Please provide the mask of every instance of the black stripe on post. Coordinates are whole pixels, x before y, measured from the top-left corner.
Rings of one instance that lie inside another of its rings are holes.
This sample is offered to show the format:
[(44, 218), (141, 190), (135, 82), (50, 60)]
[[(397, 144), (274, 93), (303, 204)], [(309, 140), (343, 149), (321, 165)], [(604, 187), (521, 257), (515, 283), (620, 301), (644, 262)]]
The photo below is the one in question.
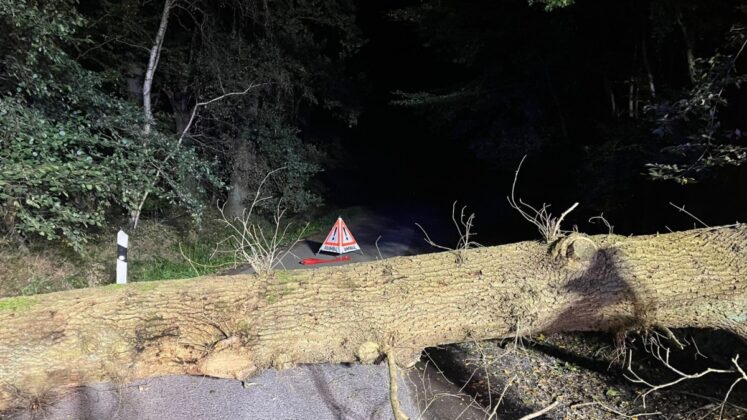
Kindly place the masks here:
[(127, 247), (118, 244), (117, 247), (117, 257), (120, 261), (127, 262)]

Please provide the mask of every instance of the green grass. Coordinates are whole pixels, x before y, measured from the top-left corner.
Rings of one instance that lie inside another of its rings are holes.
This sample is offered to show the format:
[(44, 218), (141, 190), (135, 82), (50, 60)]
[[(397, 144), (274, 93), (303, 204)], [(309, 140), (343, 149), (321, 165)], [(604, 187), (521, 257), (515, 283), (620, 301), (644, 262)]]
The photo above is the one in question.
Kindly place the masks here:
[(275, 279), (276, 278), (280, 284), (287, 284), (292, 283), (296, 281), (296, 276), (292, 271), (288, 270), (278, 270), (274, 272)]
[(198, 243), (186, 244), (181, 245), (181, 253), (177, 247), (176, 251), (185, 255), (175, 260), (155, 256), (151, 259), (143, 261), (130, 261), (128, 276), (133, 281), (147, 281), (189, 278), (211, 274), (236, 265), (232, 254), (220, 254), (212, 255), (216, 245), (205, 242)]
[(20, 290), (20, 294), (26, 296), (52, 292), (60, 290), (73, 289), (87, 287), (88, 285), (87, 280), (78, 274), (65, 278), (58, 282), (53, 281), (45, 277), (35, 277)]
[[(85, 255), (78, 255), (66, 248), (43, 242), (32, 247), (29, 252), (21, 252), (11, 247), (0, 248), (0, 296), (25, 296), (113, 283), (115, 275), (115, 247), (112, 241), (113, 233), (108, 231), (95, 238), (87, 245)], [(178, 279), (208, 275), (240, 265), (243, 261), (235, 261), (233, 253), (214, 253), (217, 244), (230, 236), (232, 232), (219, 221), (209, 217), (199, 230), (191, 231), (156, 221), (143, 222), (137, 231), (131, 234), (128, 281), (133, 282)], [(326, 210), (286, 220), (290, 225), (280, 246), (284, 249), (292, 245), (296, 240), (326, 234), (338, 216), (348, 219), (364, 210), (358, 206), (345, 209)], [(265, 223), (266, 232), (271, 232), (274, 227)], [(281, 281), (292, 276), (280, 273)]]
[(35, 305), (36, 305), (37, 301), (35, 298), (29, 297), (12, 297), (10, 298), (0, 299), (0, 311), (21, 311), (26, 310)]

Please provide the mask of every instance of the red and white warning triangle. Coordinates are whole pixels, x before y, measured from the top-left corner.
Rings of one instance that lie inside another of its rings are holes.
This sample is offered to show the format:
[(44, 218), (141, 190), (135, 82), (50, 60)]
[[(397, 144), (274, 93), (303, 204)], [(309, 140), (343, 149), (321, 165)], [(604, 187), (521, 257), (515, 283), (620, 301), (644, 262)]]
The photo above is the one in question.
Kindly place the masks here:
[(333, 253), (342, 254), (359, 250), (361, 249), (347, 226), (340, 216), (337, 220), (327, 236), (319, 251), (325, 251)]

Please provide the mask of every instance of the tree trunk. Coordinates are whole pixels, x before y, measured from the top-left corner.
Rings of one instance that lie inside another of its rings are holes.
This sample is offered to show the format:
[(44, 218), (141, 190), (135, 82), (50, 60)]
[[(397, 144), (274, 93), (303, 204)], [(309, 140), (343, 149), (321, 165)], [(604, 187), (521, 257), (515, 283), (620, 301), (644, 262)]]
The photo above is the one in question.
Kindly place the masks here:
[(129, 63), (125, 72), (126, 76), (127, 93), (130, 100), (141, 105), (143, 101), (143, 68), (133, 63)]
[(747, 337), (747, 224), (725, 227), (639, 237), (601, 236), (587, 237), (575, 233), (549, 246), (535, 241), (466, 251), (460, 259), (448, 252), (318, 269), (276, 272), (269, 277), (239, 276), (139, 283), (0, 300), (0, 410), (12, 407), (18, 395), (37, 395), (59, 387), (97, 381), (124, 381), (165, 374), (186, 374), (243, 379), (269, 367), (283, 369), (298, 363), (374, 362), (388, 348), (402, 367), (412, 365), (424, 347), (541, 332), (619, 330), (659, 326), (721, 328)]
[(257, 162), (256, 149), (253, 142), (241, 138), (237, 138), (233, 147), (234, 153), (231, 170), (231, 182), (225, 209), (225, 215), (230, 218), (240, 217), (244, 209), (247, 205), (247, 201), (254, 192), (249, 189), (249, 187), (253, 173), (257, 171)]
[(675, 6), (676, 10), (675, 9), (677, 23), (681, 31), (685, 48), (685, 52), (687, 63), (688, 74), (690, 81), (694, 83), (696, 80), (696, 64), (694, 50), (694, 41), (684, 21), (682, 10), (679, 6)]
[[(174, 91), (167, 91), (167, 95), (172, 108), (175, 125), (175, 134), (180, 137), (185, 131), (190, 120), (193, 109), (193, 97), (188, 88), (184, 88)], [(183, 143), (189, 147), (190, 143), (188, 140)]]
[[(192, 120), (192, 113), (194, 108), (194, 104), (193, 96), (187, 87), (173, 91), (165, 90), (170, 103), (175, 124), (175, 133), (177, 137), (182, 137), (183, 139), (181, 146), (188, 148), (198, 146), (189, 137), (184, 134), (188, 131), (188, 126)], [(182, 180), (181, 184), (185, 191), (188, 191), (193, 197), (200, 198), (199, 181), (191, 176)]]
[[(151, 97), (151, 90), (154, 76), (160, 56), (171, 9), (175, 0), (164, 0), (164, 5), (159, 26), (154, 43), (151, 49), (143, 83), (142, 90), (144, 119), (143, 134), (149, 136), (154, 121), (152, 112)], [(149, 191), (145, 190), (137, 208), (131, 210), (129, 225), (131, 230), (136, 230), (145, 201), (149, 195)], [(157, 178), (160, 176), (160, 168)]]
[(153, 121), (151, 102), (151, 91), (154, 74), (158, 64), (167, 27), (171, 9), (174, 0), (164, 0), (164, 5), (159, 26), (154, 43), (150, 51), (149, 59), (143, 84), (143, 97), (144, 125), (143, 130), (144, 134), (149, 135)]

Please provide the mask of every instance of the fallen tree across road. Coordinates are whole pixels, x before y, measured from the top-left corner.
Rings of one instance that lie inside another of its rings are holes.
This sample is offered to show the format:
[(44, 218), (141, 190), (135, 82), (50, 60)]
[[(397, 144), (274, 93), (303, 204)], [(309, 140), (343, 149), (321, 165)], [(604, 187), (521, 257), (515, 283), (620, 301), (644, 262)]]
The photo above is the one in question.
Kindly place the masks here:
[(413, 365), (424, 347), (542, 332), (579, 331), (621, 331), (631, 329), (696, 327), (725, 329), (747, 338), (747, 224), (639, 237), (569, 235), (551, 244), (527, 242), (469, 250), (431, 254), (311, 270), (280, 271), (264, 276), (234, 276), (117, 285), (24, 297), (0, 299), (0, 411), (14, 408), (23, 395), (38, 395), (76, 385), (100, 381), (124, 382), (157, 375), (184, 374), (243, 379), (269, 368), (285, 369), (300, 363), (374, 362), (387, 355), (402, 368)]

